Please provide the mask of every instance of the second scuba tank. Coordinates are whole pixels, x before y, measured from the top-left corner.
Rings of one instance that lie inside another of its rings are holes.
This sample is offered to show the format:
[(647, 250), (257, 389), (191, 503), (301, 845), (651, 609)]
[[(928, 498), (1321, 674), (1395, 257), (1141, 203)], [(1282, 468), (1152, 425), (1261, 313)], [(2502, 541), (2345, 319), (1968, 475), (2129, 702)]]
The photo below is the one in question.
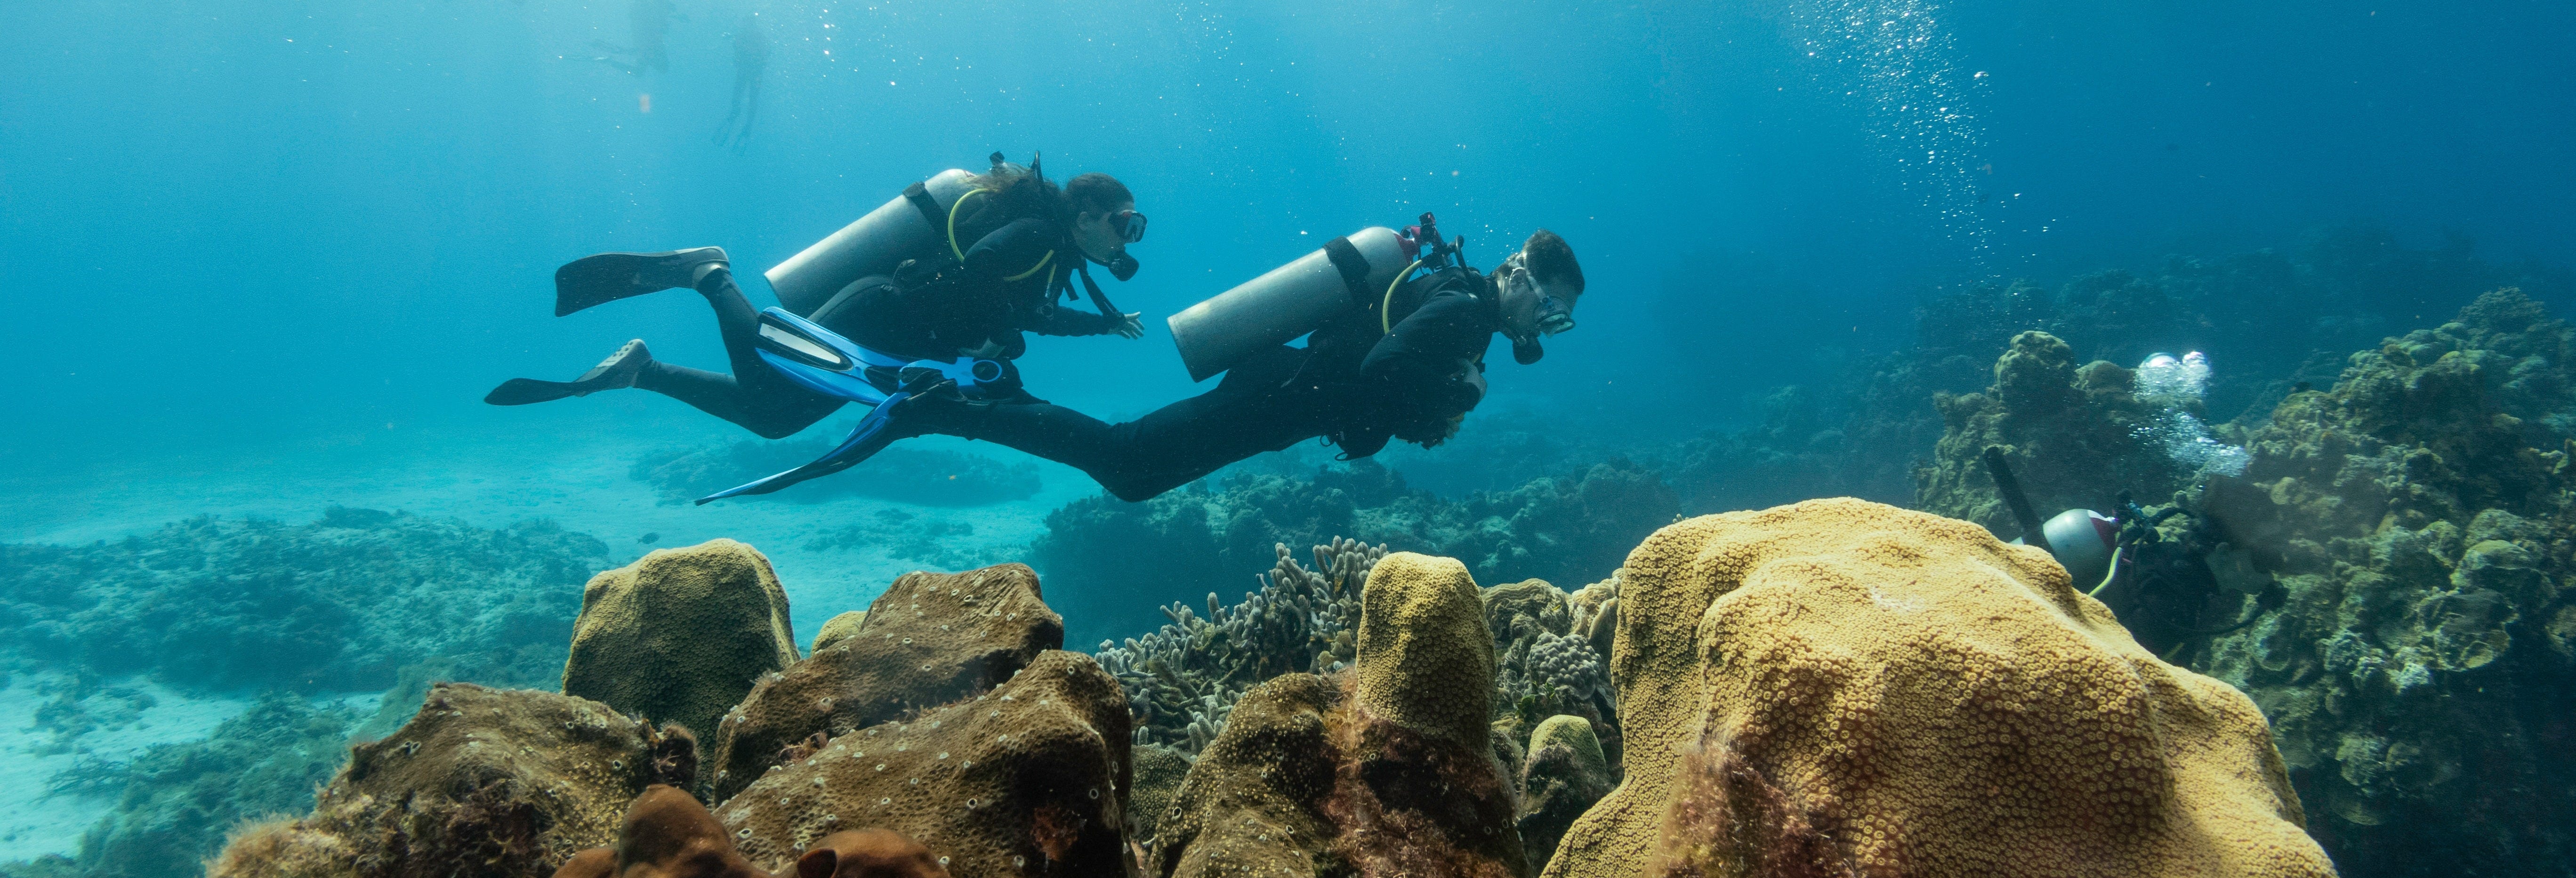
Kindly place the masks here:
[(1351, 310), (1376, 306), (1411, 258), (1397, 232), (1384, 227), (1368, 227), (1345, 237), (1333, 239), (1322, 248), (1169, 317), (1166, 322), (1194, 382), (1222, 373), (1253, 353), (1285, 343), (1318, 328), (1335, 316)]
[(811, 314), (849, 284), (868, 276), (889, 275), (905, 260), (938, 254), (946, 231), (923, 214), (927, 211), (944, 215), (972, 186), (973, 173), (960, 169), (948, 169), (921, 183), (928, 205), (917, 204), (909, 194), (896, 197), (764, 273), (785, 309), (799, 316)]

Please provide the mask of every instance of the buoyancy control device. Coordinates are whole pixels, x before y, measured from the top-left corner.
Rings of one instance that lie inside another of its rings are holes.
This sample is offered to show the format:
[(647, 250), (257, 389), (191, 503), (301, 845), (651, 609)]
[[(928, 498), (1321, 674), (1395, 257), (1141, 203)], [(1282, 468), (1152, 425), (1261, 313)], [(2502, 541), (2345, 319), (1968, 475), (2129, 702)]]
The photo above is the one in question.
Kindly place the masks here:
[[(1192, 379), (1197, 382), (1224, 372), (1253, 354), (1286, 343), (1351, 310), (1379, 308), (1391, 297), (1394, 286), (1435, 255), (1444, 260), (1459, 246), (1440, 240), (1433, 216), (1425, 212), (1419, 224), (1402, 233), (1377, 225), (1326, 242), (1323, 247), (1166, 318), (1167, 324)], [(1433, 253), (1417, 259), (1427, 243)]]

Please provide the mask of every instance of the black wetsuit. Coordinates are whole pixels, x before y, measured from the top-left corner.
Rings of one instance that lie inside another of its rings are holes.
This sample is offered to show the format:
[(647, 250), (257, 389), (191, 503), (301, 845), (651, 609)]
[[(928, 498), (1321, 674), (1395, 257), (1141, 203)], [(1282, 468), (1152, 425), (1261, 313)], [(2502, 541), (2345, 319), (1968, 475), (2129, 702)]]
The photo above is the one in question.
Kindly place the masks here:
[(1239, 363), (1208, 393), (1173, 403), (1131, 422), (1111, 425), (1064, 407), (1044, 403), (942, 404), (921, 411), (932, 432), (990, 441), (1083, 469), (1112, 494), (1129, 501), (1143, 501), (1260, 452), (1281, 450), (1307, 438), (1327, 438), (1352, 458), (1374, 455), (1391, 437), (1435, 445), (1483, 394), (1468, 372), (1481, 372), (1481, 357), (1503, 325), (1490, 280), (1472, 271), (1453, 269), (1414, 280), (1398, 291), (1392, 330), (1383, 332), (1376, 308), (1353, 312), (1314, 332), (1306, 347), (1278, 346)]
[[(1008, 205), (984, 204), (958, 218), (958, 239), (975, 241), (960, 265), (953, 259), (915, 264), (902, 281), (874, 276), (852, 284), (806, 317), (869, 348), (900, 356), (945, 360), (993, 342), (1005, 361), (1026, 351), (1023, 331), (1049, 335), (1094, 335), (1117, 331), (1118, 318), (1059, 306), (1058, 294), (1069, 290), (1070, 274), (1082, 258), (1062, 226), (1038, 216), (1014, 216)], [(782, 438), (802, 430), (838, 410), (847, 401), (813, 392), (778, 373), (756, 354), (757, 314), (727, 271), (710, 273), (696, 288), (713, 306), (732, 369), (731, 376), (654, 361), (637, 377), (637, 387), (668, 395), (768, 438)], [(1003, 386), (1016, 387), (1016, 370), (1011, 368)], [(1021, 401), (1038, 402), (1020, 391)]]

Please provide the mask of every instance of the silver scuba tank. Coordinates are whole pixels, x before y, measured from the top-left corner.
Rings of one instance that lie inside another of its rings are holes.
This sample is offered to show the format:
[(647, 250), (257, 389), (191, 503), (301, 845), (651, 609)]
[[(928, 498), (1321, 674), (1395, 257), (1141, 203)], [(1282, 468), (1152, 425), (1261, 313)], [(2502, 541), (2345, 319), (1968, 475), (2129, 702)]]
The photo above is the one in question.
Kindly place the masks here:
[(1222, 373), (1253, 353), (1285, 343), (1314, 330), (1336, 315), (1377, 304), (1409, 260), (1397, 233), (1386, 227), (1369, 227), (1329, 242), (1326, 246), (1168, 317), (1166, 322), (1194, 382)]
[[(934, 256), (943, 245), (946, 229), (935, 226), (909, 198), (899, 195), (764, 273), (785, 309), (799, 316), (811, 314), (849, 284), (867, 276), (890, 275), (904, 260)], [(971, 190), (973, 173), (960, 169), (948, 169), (924, 181), (923, 186), (940, 214), (952, 208), (958, 199)]]

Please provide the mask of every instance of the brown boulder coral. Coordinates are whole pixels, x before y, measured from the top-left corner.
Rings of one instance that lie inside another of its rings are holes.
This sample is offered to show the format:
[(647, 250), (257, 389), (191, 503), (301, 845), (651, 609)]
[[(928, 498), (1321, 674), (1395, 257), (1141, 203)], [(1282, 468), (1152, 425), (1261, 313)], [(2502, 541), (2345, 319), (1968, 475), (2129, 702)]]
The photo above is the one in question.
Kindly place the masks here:
[(1533, 733), (1525, 763), (1521, 766), (1517, 823), (1530, 863), (1544, 865), (1552, 858), (1558, 843), (1572, 823), (1612, 788), (1616, 777), (1589, 718), (1560, 714), (1541, 722)]
[(786, 596), (767, 559), (752, 547), (729, 539), (717, 539), (696, 546), (654, 551), (630, 565), (600, 573), (587, 584), (562, 682), (565, 694), (597, 700), (619, 710), (702, 730), (715, 728), (717, 718), (751, 691), (754, 679), (798, 661)]
[(1086, 655), (1050, 650), (989, 692), (909, 718), (841, 735), (807, 758), (773, 769), (717, 810), (742, 852), (758, 865), (782, 868), (819, 839), (851, 827), (878, 827), (900, 832), (940, 855), (943, 867), (964, 875), (1120, 875), (1134, 865), (1123, 834), (1131, 776), (1129, 745), (1132, 735), (1124, 692)]
[(469, 684), (441, 683), (432, 689), (419, 713), (392, 736), (353, 748), (350, 761), (316, 797), (316, 810), (300, 820), (282, 820), (245, 829), (208, 868), (214, 878), (268, 878), (272, 876), (521, 876), (545, 873), (583, 849), (611, 843), (627, 802), (651, 782), (688, 783), (690, 778), (658, 775), (656, 754), (661, 735), (597, 702), (532, 690), (495, 690)]
[(1334, 679), (1294, 673), (1276, 678), (1247, 693), (1191, 772), (1157, 829), (1155, 859), (1164, 876), (1207, 876), (1238, 873), (1479, 876), (1526, 875), (1525, 856), (1513, 824), (1511, 793), (1493, 756), (1489, 725), (1495, 660), (1478, 590), (1463, 564), (1452, 559), (1397, 552), (1376, 563), (1363, 592), (1354, 668)]
[(2260, 713), (2234, 688), (2163, 663), (2138, 647), (2100, 604), (2071, 590), (2065, 572), (2038, 550), (2003, 544), (1972, 523), (1846, 498), (1693, 519), (1664, 528), (1632, 553), (1623, 574), (1621, 624), (1613, 663), (1628, 741), (1626, 782), (1575, 822), (1547, 871), (1547, 876), (1716, 875), (2127, 875), (2326, 876), (2333, 867), (2300, 826), (2304, 819)]
[(1229, 874), (1316, 876), (1331, 860), (1332, 843), (1338, 832), (1325, 808), (1334, 791), (1337, 754), (1327, 720), (1342, 700), (1342, 692), (1328, 679), (1303, 673), (1279, 676), (1252, 689), (1238, 701), (1224, 730), (1204, 748), (1156, 826), (1152, 873), (1170, 878), (1207, 878)]
[(897, 579), (869, 608), (862, 628), (779, 673), (766, 676), (723, 719), (715, 736), (712, 786), (719, 802), (734, 795), (788, 756), (786, 751), (817, 734), (834, 737), (983, 692), (1015, 674), (1042, 653), (1062, 646), (1063, 620), (1043, 603), (1036, 574), (1024, 564), (1005, 564), (957, 574), (909, 573)]

